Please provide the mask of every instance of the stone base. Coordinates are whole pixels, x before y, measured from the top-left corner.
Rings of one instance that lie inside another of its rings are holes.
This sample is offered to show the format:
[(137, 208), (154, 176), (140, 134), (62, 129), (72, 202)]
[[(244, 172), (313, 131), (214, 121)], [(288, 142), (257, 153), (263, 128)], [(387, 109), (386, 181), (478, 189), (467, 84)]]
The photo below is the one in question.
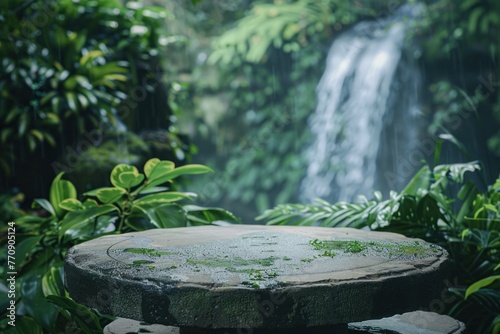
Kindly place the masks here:
[(330, 327), (318, 327), (287, 329), (250, 329), (246, 328), (236, 329), (208, 329), (188, 327), (181, 328), (177, 327), (154, 324), (152, 325), (129, 319), (119, 318), (104, 328), (103, 334), (139, 334), (143, 333), (158, 334), (360, 334), (367, 333), (416, 334), (464, 334), (466, 329), (464, 324), (448, 316), (430, 312), (416, 311), (377, 320), (372, 320)]
[(133, 320), (123, 318), (119, 318), (114, 321), (106, 326), (103, 331), (103, 334), (134, 334), (139, 333), (143, 334), (145, 333), (154, 334), (180, 334), (178, 327), (169, 326), (154, 324), (148, 324)]
[(341, 324), (343, 325), (339, 325), (324, 327), (305, 327), (291, 328), (279, 329), (275, 328), (271, 329), (255, 329), (249, 328), (227, 329), (214, 329), (192, 328), (180, 328), (179, 334), (348, 334), (347, 325)]
[(352, 323), (348, 325), (349, 330), (349, 334), (362, 333), (382, 333), (381, 330), (393, 334), (456, 334), (465, 333), (465, 325), (457, 320), (445, 315), (441, 315), (432, 312), (416, 311), (398, 315), (388, 318)]
[(121, 318), (118, 318), (104, 328), (103, 334), (140, 334), (144, 333), (155, 334), (347, 334), (347, 325), (340, 325), (329, 327), (315, 327), (307, 328), (285, 329), (251, 329), (247, 328), (233, 329), (208, 329), (189, 327), (185, 327), (181, 328), (177, 327), (154, 324), (152, 325), (133, 320)]

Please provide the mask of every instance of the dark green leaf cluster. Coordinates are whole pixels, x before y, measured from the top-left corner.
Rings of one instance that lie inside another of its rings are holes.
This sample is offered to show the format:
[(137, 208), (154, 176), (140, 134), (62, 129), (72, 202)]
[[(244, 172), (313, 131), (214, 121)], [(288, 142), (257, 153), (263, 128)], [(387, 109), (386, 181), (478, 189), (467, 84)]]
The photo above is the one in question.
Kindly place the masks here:
[[(498, 128), (500, 104), (500, 92), (497, 86), (497, 78), (492, 74), (499, 60), (500, 41), (497, 36), (500, 26), (500, 2), (493, 0), (467, 0), (463, 1), (445, 0), (425, 1), (426, 9), (422, 19), (416, 22), (413, 32), (423, 46), (422, 55), (425, 61), (434, 70), (442, 65), (449, 70), (443, 76), (435, 73), (429, 73), (433, 79), (429, 88), (433, 99), (433, 121), (429, 129), (431, 133), (435, 133), (439, 128), (444, 128), (450, 131), (456, 129), (459, 124), (471, 114), (479, 115), (496, 123)], [(500, 155), (500, 131), (495, 129), (488, 142), (489, 149), (496, 155)], [(460, 57), (462, 64), (459, 71), (454, 68), (448, 68), (446, 64), (454, 57)], [(457, 71), (462, 75), (468, 71), (474, 76), (465, 82), (455, 76)]]
[(354, 23), (362, 16), (375, 16), (376, 11), (362, 5), (356, 6), (337, 0), (316, 1), (312, 0), (299, 0), (291, 2), (256, 3), (250, 12), (238, 22), (237, 26), (221, 35), (214, 43), (214, 51), (210, 58), (211, 62), (221, 62), (227, 64), (231, 64), (237, 59), (255, 63), (261, 62), (266, 59), (271, 48), (281, 49), (285, 52), (296, 52), (308, 44), (313, 36), (324, 32), (335, 26), (336, 30), (340, 30), (343, 26)]
[[(500, 178), (482, 194), (472, 181), (467, 181), (465, 173), (475, 173), (481, 169), (477, 162), (456, 164), (438, 165), (432, 169), (425, 165), (400, 193), (393, 192), (388, 200), (383, 200), (377, 192), (373, 200), (364, 199), (356, 203), (330, 203), (320, 200), (315, 204), (283, 204), (265, 212), (257, 219), (266, 220), (268, 224), (317, 225), (332, 227), (342, 227), (369, 228), (373, 230), (395, 232), (441, 245), (449, 251), (454, 263), (454, 270), (460, 286), (450, 288), (452, 304), (448, 308), (450, 314), (462, 320), (476, 333), (496, 332), (500, 327), (500, 271)], [(457, 185), (461, 186), (457, 192), (453, 191)]]
[[(10, 332), (15, 333), (39, 333), (43, 331), (53, 333), (66, 330), (69, 325), (86, 333), (102, 333), (102, 327), (110, 319), (99, 315), (68, 298), (63, 283), (63, 261), (68, 249), (74, 245), (103, 235), (116, 234), (132, 231), (140, 231), (153, 228), (169, 228), (222, 223), (220, 221), (239, 222), (238, 218), (226, 210), (215, 208), (206, 208), (182, 202), (194, 198), (197, 194), (186, 192), (172, 191), (166, 186), (181, 176), (208, 173), (210, 169), (202, 165), (187, 165), (176, 168), (173, 162), (151, 159), (144, 165), (142, 174), (135, 166), (123, 164), (117, 165), (110, 174), (111, 187), (104, 187), (85, 192), (83, 201), (79, 199), (75, 186), (69, 181), (63, 179), (61, 172), (52, 182), (49, 199), (36, 199), (34, 205), (42, 209), (39, 215), (26, 215), (15, 219), (16, 239), (16, 261), (18, 293), (16, 303), (18, 308), (16, 328), (30, 328), (30, 331)], [(1, 228), (0, 245), (7, 245), (6, 226)], [(1, 266), (0, 275), (4, 283), (6, 277), (6, 266)], [(1, 295), (0, 300), (1, 305), (8, 301), (6, 293)], [(7, 317), (3, 316), (4, 320), (0, 322), (0, 329), (5, 329)], [(0, 255), (0, 261), (6, 262), (7, 251)], [(142, 251), (152, 256), (162, 255), (152, 253), (142, 248)], [(5, 284), (0, 282), (0, 287), (5, 288)]]
[[(128, 2), (126, 6), (117, 0), (47, 1), (12, 0), (0, 4), (0, 60), (0, 129), (0, 167), (2, 171), (9, 172), (13, 157), (11, 147), (19, 145), (32, 152), (44, 142), (55, 147), (58, 134), (69, 132), (80, 133), (90, 126), (94, 127), (112, 128), (117, 126), (117, 106), (128, 99), (130, 91), (144, 75), (140, 71), (150, 71), (149, 76), (159, 71), (148, 69), (151, 59), (158, 54), (163, 36), (161, 32), (162, 23), (167, 14), (159, 7), (145, 6), (140, 2)], [(158, 77), (147, 77), (147, 83), (158, 81)], [(150, 91), (155, 89), (149, 83), (142, 88)]]

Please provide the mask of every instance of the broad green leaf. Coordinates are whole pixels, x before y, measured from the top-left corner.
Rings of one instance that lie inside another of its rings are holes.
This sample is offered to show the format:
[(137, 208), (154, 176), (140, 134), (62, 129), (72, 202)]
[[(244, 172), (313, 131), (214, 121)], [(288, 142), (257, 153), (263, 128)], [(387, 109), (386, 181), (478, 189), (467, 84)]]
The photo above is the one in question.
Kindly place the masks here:
[(39, 250), (37, 247), (40, 241), (43, 237), (43, 234), (38, 236), (34, 236), (24, 239), (17, 244), (16, 249), (16, 264), (17, 268), (21, 268), (25, 263), (27, 261), (31, 258), (33, 254)]
[(17, 315), (15, 323), (15, 327), (13, 327), (13, 331), (9, 331), (9, 334), (43, 334), (43, 330), (42, 328), (33, 318), (25, 316), (21, 316)]
[(500, 269), (500, 262), (494, 269), (495, 272), (497, 270)]
[(175, 168), (175, 164), (173, 162), (169, 161), (161, 161), (156, 158), (154, 158), (147, 161), (144, 166), (144, 172), (147, 178), (150, 179), (154, 179)]
[(53, 181), (50, 189), (50, 193), (49, 198), (52, 205), (58, 217), (62, 218), (64, 211), (59, 205), (63, 200), (70, 198), (77, 199), (77, 194), (76, 189), (73, 184), (69, 181), (61, 179), (64, 172), (60, 172)]
[(158, 227), (152, 223), (150, 218), (143, 211), (137, 207), (133, 207), (132, 211), (127, 217), (125, 221), (126, 225), (131, 228), (135, 231), (140, 231), (153, 229)]
[(57, 215), (54, 209), (54, 208), (50, 202), (45, 199), (34, 199), (34, 202), (51, 214), (53, 216)]
[(495, 282), (495, 281), (500, 280), (500, 275), (494, 275), (496, 276), (491, 276), (478, 281), (473, 284), (467, 288), (465, 296), (465, 300), (466, 299), (472, 294), (476, 292), (480, 289), (488, 286)]
[(434, 168), (433, 172), (437, 180), (444, 178), (448, 176), (456, 183), (464, 183), (464, 174), (467, 172), (473, 172), (477, 171), (481, 169), (479, 164), (477, 161), (473, 161), (468, 163), (448, 164), (439, 165)]
[(79, 211), (73, 211), (68, 213), (60, 223), (59, 236), (59, 240), (62, 240), (66, 234), (71, 235), (71, 239), (77, 239), (81, 237), (87, 237), (87, 235), (82, 235), (78, 234), (78, 230), (84, 227), (88, 224), (93, 223), (90, 221), (100, 216), (114, 211), (118, 211), (116, 207), (110, 204), (106, 204), (104, 205), (95, 207), (91, 207), (87, 209)]
[(189, 222), (193, 225), (203, 225), (210, 224), (217, 221), (227, 221), (240, 223), (242, 221), (229, 211), (220, 208), (206, 207), (202, 207), (194, 205), (186, 205), (182, 207), (187, 213)]
[[(56, 308), (45, 300), (42, 287), (42, 277), (47, 270), (41, 267), (41, 270), (32, 271), (29, 276), (23, 278), (20, 291), (23, 298), (23, 304), (25, 308), (26, 314), (33, 318), (38, 323), (42, 325), (45, 329), (49, 329), (53, 327), (58, 312)], [(47, 332), (53, 332), (52, 330)]]
[(100, 187), (102, 188), (98, 188), (90, 190), (84, 193), (84, 197), (85, 196), (97, 197), (97, 192), (102, 189), (108, 189), (105, 187)]
[(416, 196), (419, 189), (428, 189), (430, 182), (431, 172), (428, 166), (425, 166), (421, 168), (409, 182), (407, 186), (401, 191), (401, 194)]
[(122, 184), (126, 185), (126, 189), (132, 188), (140, 184), (144, 179), (144, 174), (138, 174), (131, 172), (124, 172), (119, 175), (119, 179)]
[(135, 204), (150, 203), (165, 203), (177, 201), (184, 199), (190, 199), (192, 198), (190, 194), (178, 192), (164, 192), (166, 193), (161, 193), (149, 195), (143, 197), (139, 199), (134, 202)]
[(84, 208), (82, 203), (78, 200), (73, 198), (69, 198), (64, 200), (59, 204), (59, 207), (67, 211), (73, 211), (80, 210)]
[(416, 217), (423, 224), (431, 228), (437, 228), (437, 224), (440, 219), (444, 221), (440, 208), (437, 202), (430, 194), (427, 194), (418, 201), (416, 209)]
[(146, 190), (141, 189), (140, 192), (141, 195), (143, 195), (155, 193), (168, 191), (170, 189), (167, 187), (153, 187)]
[(157, 228), (164, 228), (185, 227), (187, 222), (187, 218), (186, 213), (182, 207), (176, 204), (163, 204), (159, 205), (155, 203), (145, 203), (134, 206), (143, 212)]
[(64, 296), (65, 292), (63, 281), (62, 267), (51, 267), (49, 271), (43, 276), (42, 281), (42, 289), (45, 296), (53, 295)]
[(86, 199), (83, 203), (83, 208), (87, 209), (93, 207), (97, 207), (99, 205), (96, 200), (90, 199)]
[[(126, 173), (131, 173), (134, 175), (138, 176), (139, 172), (136, 167), (124, 164), (120, 164), (116, 166), (115, 166), (112, 171), (110, 177), (111, 183), (116, 187), (120, 187), (126, 189), (130, 186), (128, 182), (124, 183), (120, 177), (121, 174)], [(127, 180), (129, 180), (128, 177)]]
[(115, 188), (109, 187), (111, 188), (103, 188), (99, 189), (96, 193), (97, 198), (103, 203), (106, 204), (112, 203), (116, 201), (121, 198), (125, 193), (126, 195), (126, 190), (122, 188)]
[(88, 308), (85, 306), (77, 303), (71, 299), (67, 297), (58, 296), (54, 295), (49, 295), (46, 299), (62, 311), (71, 315), (71, 319), (75, 321), (78, 329), (80, 329), (85, 333), (93, 334), (102, 333), (103, 330), (100, 324), (98, 316)]
[(179, 167), (165, 173), (160, 176), (153, 178), (148, 179), (147, 186), (143, 189), (148, 189), (157, 185), (162, 184), (182, 175), (193, 174), (202, 174), (213, 171), (209, 167), (202, 165), (191, 164), (193, 165), (187, 165)]

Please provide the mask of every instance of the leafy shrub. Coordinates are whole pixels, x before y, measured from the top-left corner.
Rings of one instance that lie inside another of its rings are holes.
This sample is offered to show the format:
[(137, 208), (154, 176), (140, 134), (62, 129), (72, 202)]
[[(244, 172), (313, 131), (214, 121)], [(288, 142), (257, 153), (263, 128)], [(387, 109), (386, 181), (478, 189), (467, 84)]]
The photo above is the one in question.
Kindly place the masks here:
[(421, 239), (441, 245), (449, 251), (454, 267), (453, 275), (458, 278), (458, 285), (449, 289), (449, 294), (455, 297), (446, 298), (453, 301), (448, 310), (451, 315), (466, 323), (468, 330), (472, 333), (498, 332), (500, 328), (500, 289), (499, 280), (500, 258), (500, 178), (483, 193), (479, 192), (476, 184), (466, 179), (465, 173), (475, 173), (481, 168), (478, 162), (457, 164), (437, 165), (432, 169), (426, 165), (421, 169), (401, 192), (392, 192), (389, 199), (383, 200), (379, 193), (375, 193), (375, 198), (371, 200), (364, 198), (358, 203), (341, 202), (332, 204), (319, 200), (314, 204), (288, 204), (280, 205), (263, 213), (258, 219), (267, 220), (267, 224), (278, 225), (288, 224), (297, 225), (310, 225), (317, 224), (328, 227), (344, 227), (367, 228), (377, 231), (390, 231)]
[[(160, 52), (170, 42), (163, 31), (164, 22), (168, 15), (162, 8), (145, 5), (139, 1), (98, 0), (62, 1), (14, 0), (0, 3), (0, 97), (0, 169), (4, 174), (17, 177), (10, 186), (29, 188), (13, 171), (32, 161), (37, 157), (54, 161), (63, 150), (64, 146), (78, 143), (85, 131), (100, 131), (104, 135), (111, 131), (123, 129), (126, 123), (130, 131), (139, 131), (147, 127), (168, 129), (175, 135), (178, 131), (169, 127), (171, 111), (168, 106), (167, 91), (160, 60)], [(154, 100), (157, 111), (143, 106)], [(175, 143), (175, 150), (184, 150), (186, 146)], [(169, 159), (186, 155), (176, 151)], [(178, 141), (179, 137), (173, 138), (167, 136), (167, 140)], [(142, 129), (136, 125), (140, 116)], [(44, 176), (42, 179), (51, 179), (54, 175)]]
[[(117, 165), (110, 174), (111, 187), (100, 188), (85, 193), (83, 202), (79, 200), (74, 184), (62, 178), (62, 172), (52, 182), (49, 199), (36, 199), (34, 205), (42, 209), (37, 215), (26, 215), (2, 227), (0, 240), (2, 247), (7, 245), (7, 228), (15, 228), (16, 248), (16, 302), (17, 312), (16, 327), (10, 327), (9, 333), (26, 333), (57, 332), (72, 329), (80, 329), (87, 333), (102, 333), (102, 327), (110, 318), (95, 313), (82, 305), (78, 305), (68, 297), (63, 285), (63, 261), (69, 248), (76, 244), (105, 235), (156, 228), (167, 228), (209, 224), (222, 220), (237, 222), (237, 218), (229, 212), (218, 208), (206, 208), (184, 203), (197, 196), (193, 193), (174, 191), (164, 186), (179, 176), (208, 173), (210, 169), (201, 165), (187, 165), (176, 168), (172, 162), (152, 159), (145, 164), (141, 174), (135, 166), (123, 164)], [(6, 316), (7, 294), (2, 294), (0, 301), (2, 308), (2, 319), (0, 328), (6, 329), (9, 320)], [(6, 290), (6, 266), (2, 266), (0, 273), (2, 278), (1, 288)], [(1, 255), (1, 263), (7, 263), (7, 251)]]

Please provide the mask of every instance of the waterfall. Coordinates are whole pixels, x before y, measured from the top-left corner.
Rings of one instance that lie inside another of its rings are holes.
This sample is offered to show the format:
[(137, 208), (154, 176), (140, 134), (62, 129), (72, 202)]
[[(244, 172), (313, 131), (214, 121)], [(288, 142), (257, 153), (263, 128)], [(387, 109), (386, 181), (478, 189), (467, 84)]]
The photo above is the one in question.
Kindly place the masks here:
[(408, 24), (419, 10), (419, 6), (408, 7), (404, 6), (392, 17), (384, 21), (361, 22), (335, 39), (327, 57), (326, 69), (317, 87), (317, 106), (315, 112), (311, 117), (309, 126), (313, 135), (313, 141), (306, 154), (308, 163), (307, 173), (301, 184), (301, 195), (303, 201), (309, 202), (315, 198), (321, 198), (331, 201), (343, 200), (352, 201), (356, 195), (370, 196), (374, 190), (388, 191), (389, 186), (384, 178), (384, 171), (388, 171), (398, 163), (398, 156), (412, 151), (418, 141), (419, 105), (420, 74), (413, 58), (404, 46), (408, 30)]

